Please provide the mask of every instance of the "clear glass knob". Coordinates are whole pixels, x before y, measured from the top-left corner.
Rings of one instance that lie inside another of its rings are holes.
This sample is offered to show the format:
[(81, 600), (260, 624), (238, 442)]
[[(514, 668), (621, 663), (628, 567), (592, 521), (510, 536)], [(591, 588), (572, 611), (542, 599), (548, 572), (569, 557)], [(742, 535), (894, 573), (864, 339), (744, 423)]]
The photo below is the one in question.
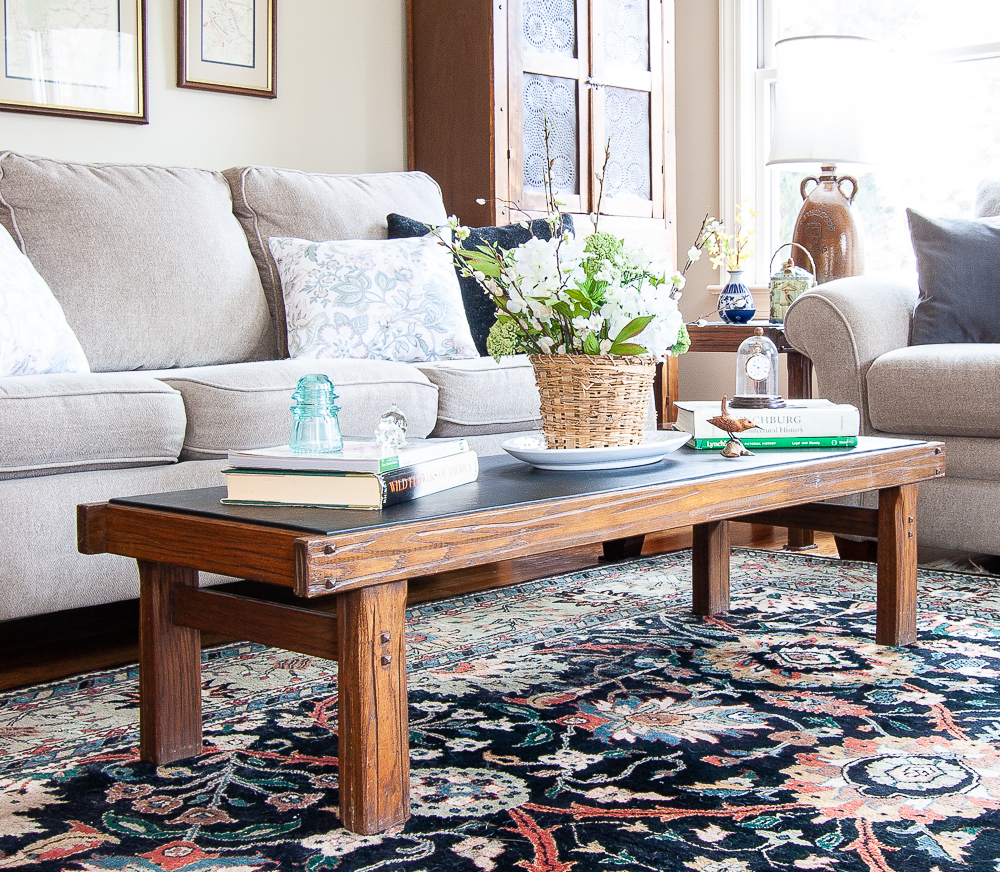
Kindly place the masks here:
[(311, 374), (301, 378), (293, 395), (294, 404), (291, 408), (293, 418), (289, 443), (292, 453), (336, 453), (342, 451), (343, 443), (338, 417), (339, 407), (335, 405), (336, 396), (333, 384), (327, 376), (322, 374)]
[(393, 454), (406, 447), (406, 436), (407, 422), (405, 416), (395, 403), (389, 409), (381, 415), (375, 433), (375, 438), (383, 454)]

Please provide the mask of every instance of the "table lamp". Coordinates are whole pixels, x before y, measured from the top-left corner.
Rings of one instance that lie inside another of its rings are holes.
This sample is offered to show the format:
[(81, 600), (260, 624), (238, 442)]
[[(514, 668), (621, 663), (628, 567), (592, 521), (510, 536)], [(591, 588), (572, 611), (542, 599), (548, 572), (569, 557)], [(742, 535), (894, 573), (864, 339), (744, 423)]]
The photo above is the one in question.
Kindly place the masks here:
[[(817, 283), (864, 273), (864, 258), (861, 238), (850, 208), (859, 188), (856, 179), (849, 175), (837, 176), (837, 165), (872, 162), (869, 112), (875, 42), (864, 38), (849, 36), (809, 36), (783, 39), (776, 42), (777, 78), (772, 144), (768, 165), (783, 164), (821, 165), (821, 175), (805, 178), (799, 187), (803, 202), (791, 240), (807, 249), (815, 261)], [(807, 267), (804, 253), (792, 255), (797, 265)]]

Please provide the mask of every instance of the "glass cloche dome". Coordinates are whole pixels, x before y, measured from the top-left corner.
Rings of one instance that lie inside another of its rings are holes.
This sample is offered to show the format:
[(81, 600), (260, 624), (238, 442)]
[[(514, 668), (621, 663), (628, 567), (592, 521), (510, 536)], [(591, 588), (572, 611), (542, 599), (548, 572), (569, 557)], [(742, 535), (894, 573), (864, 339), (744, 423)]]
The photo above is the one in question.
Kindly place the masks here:
[(786, 404), (778, 391), (778, 352), (774, 343), (764, 335), (762, 327), (756, 327), (753, 335), (742, 342), (737, 352), (736, 393), (728, 405), (735, 408), (783, 408)]

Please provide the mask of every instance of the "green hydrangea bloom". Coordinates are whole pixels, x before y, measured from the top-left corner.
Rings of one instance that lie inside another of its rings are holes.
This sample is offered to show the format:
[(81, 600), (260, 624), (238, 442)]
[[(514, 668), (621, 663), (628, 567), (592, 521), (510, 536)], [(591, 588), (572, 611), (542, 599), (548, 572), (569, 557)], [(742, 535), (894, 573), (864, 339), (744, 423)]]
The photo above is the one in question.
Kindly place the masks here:
[(488, 352), (498, 363), (501, 357), (517, 354), (520, 349), (519, 335), (516, 326), (513, 321), (498, 321), (493, 324), (488, 334), (486, 344)]
[(686, 325), (682, 324), (678, 334), (677, 342), (671, 347), (671, 355), (678, 356), (688, 351), (691, 344), (690, 336), (688, 331)]
[(589, 235), (586, 242), (585, 251), (590, 255), (584, 263), (584, 268), (587, 274), (591, 276), (598, 271), (604, 262), (618, 263), (623, 253), (623, 241), (609, 233), (601, 231)]

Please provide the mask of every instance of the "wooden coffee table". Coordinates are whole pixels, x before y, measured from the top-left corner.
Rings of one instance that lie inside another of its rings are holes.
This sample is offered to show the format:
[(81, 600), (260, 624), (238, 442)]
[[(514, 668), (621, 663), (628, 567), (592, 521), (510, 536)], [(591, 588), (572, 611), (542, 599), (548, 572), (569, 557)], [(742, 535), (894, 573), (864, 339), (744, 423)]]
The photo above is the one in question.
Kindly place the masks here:
[[(78, 507), (79, 548), (84, 554), (111, 553), (137, 558), (140, 578), (140, 753), (143, 760), (163, 764), (202, 752), (200, 631), (212, 631), (338, 661), (338, 739), (340, 810), (343, 826), (357, 833), (377, 833), (409, 818), (409, 764), (404, 622), (408, 578), (599, 542), (612, 557), (638, 553), (644, 534), (693, 524), (693, 612), (714, 615), (729, 608), (729, 519), (878, 537), (877, 642), (889, 645), (911, 644), (916, 634), (916, 500), (919, 481), (944, 475), (943, 444), (863, 437), (853, 450), (770, 451), (735, 460), (684, 448), (655, 465), (624, 470), (565, 473), (540, 471), (507, 457), (484, 458), (478, 482), (378, 512), (221, 505), (224, 487), (120, 499)], [(287, 588), (303, 599), (336, 596), (336, 614), (198, 587), (199, 569)], [(878, 510), (816, 502), (871, 489), (879, 490)]]

